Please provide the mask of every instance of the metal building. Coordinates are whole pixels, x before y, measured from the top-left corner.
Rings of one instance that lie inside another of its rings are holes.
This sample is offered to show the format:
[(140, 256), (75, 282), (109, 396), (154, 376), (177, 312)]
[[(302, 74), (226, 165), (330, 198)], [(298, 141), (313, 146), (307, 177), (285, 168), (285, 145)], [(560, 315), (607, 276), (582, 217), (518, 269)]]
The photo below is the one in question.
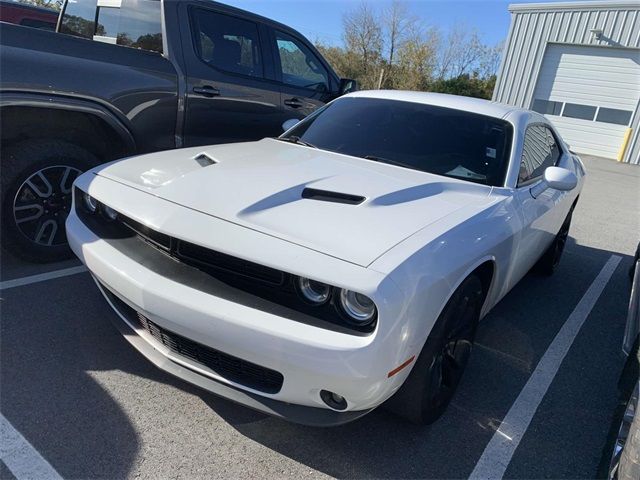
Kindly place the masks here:
[(551, 120), (574, 151), (640, 164), (640, 1), (619, 0), (615, 1), (583, 1), (579, 2), (515, 4), (509, 6), (512, 20), (493, 96), (495, 101), (532, 109), (544, 114)]

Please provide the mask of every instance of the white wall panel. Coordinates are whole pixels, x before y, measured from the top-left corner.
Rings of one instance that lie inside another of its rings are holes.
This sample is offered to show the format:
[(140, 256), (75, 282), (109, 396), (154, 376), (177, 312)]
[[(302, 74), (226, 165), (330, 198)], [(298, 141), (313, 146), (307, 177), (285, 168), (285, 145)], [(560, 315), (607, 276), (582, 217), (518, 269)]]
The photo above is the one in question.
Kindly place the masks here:
[[(562, 44), (578, 46), (599, 46), (605, 49), (619, 50), (628, 49), (640, 49), (640, 2), (628, 0), (614, 1), (521, 4), (511, 5), (512, 21), (493, 97), (496, 101), (530, 109), (535, 95), (539, 94), (538, 89), (549, 88), (544, 86), (544, 82), (552, 82), (548, 68), (543, 68), (543, 62), (547, 61), (546, 53), (550, 44)], [(564, 94), (573, 96), (577, 103), (585, 103), (592, 98), (594, 88), (598, 87), (603, 97), (599, 100), (617, 108), (626, 108), (635, 97), (635, 105), (630, 106), (634, 112), (631, 123), (633, 133), (625, 160), (634, 163), (640, 163), (640, 113), (634, 87), (638, 83), (630, 65), (621, 63), (615, 54), (609, 55), (602, 54), (598, 57), (610, 70), (606, 73), (590, 71), (589, 61), (577, 55), (572, 66), (568, 61), (558, 73), (560, 80), (573, 80), (573, 85), (569, 92), (562, 84), (558, 86), (558, 92), (564, 89)], [(577, 70), (587, 68), (589, 77), (585, 80), (567, 70), (568, 66)], [(591, 33), (592, 28), (603, 30), (600, 40)], [(629, 87), (630, 95), (620, 95), (622, 86)], [(598, 135), (606, 134), (608, 128), (604, 126)], [(615, 125), (611, 129), (619, 131), (621, 126)], [(566, 128), (576, 128), (573, 124)], [(636, 55), (640, 50), (634, 50)]]

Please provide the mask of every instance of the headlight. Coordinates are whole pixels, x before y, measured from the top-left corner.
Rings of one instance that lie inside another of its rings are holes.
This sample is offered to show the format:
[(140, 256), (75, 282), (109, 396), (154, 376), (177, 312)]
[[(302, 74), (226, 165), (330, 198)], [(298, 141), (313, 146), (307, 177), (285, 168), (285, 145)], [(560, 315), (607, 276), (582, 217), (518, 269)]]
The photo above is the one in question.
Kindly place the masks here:
[(306, 278), (302, 277), (298, 277), (297, 282), (297, 287), (300, 294), (305, 300), (314, 305), (320, 305), (327, 302), (331, 293), (331, 288), (329, 285)]
[(105, 205), (102, 205), (102, 212), (104, 216), (107, 220), (112, 221), (116, 220), (116, 219), (118, 215), (116, 211), (109, 207)]
[(96, 212), (98, 205), (98, 203), (96, 199), (90, 195), (84, 191), (82, 201), (85, 208), (88, 212), (92, 213), (92, 214)]
[(375, 316), (376, 310), (374, 302), (368, 297), (362, 294), (352, 291), (343, 289), (340, 293), (340, 303), (344, 311), (353, 323), (359, 326), (363, 326), (371, 322)]

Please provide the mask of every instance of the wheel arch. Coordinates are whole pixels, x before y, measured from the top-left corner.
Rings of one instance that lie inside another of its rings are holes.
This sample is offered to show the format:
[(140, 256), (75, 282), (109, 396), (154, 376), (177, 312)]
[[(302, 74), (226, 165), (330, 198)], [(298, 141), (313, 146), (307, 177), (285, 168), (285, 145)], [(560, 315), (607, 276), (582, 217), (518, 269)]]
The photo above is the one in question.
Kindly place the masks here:
[(39, 139), (52, 139), (68, 141), (78, 145), (93, 153), (103, 161), (121, 157), (136, 152), (135, 139), (125, 119), (99, 103), (81, 99), (34, 94), (3, 94), (0, 98), (1, 134), (3, 147), (26, 140)]
[(475, 274), (479, 277), (483, 287), (483, 305), (481, 313), (481, 319), (487, 312), (487, 299), (490, 298), (495, 282), (497, 268), (496, 259), (493, 255), (486, 255), (470, 264), (457, 279), (456, 283), (452, 284), (449, 293), (440, 306), (437, 319), (439, 317), (453, 295), (463, 282), (470, 276)]
[(440, 301), (430, 311), (428, 316), (414, 323), (414, 332), (418, 341), (412, 347), (417, 348), (417, 351), (421, 351), (433, 328), (451, 299), (462, 283), (470, 276), (474, 274), (478, 275), (483, 286), (483, 290), (484, 297), (480, 317), (481, 319), (487, 312), (491, 304), (487, 300), (495, 297), (494, 292), (496, 286), (497, 270), (496, 258), (492, 255), (486, 255), (468, 264), (460, 269), (460, 273), (456, 275), (455, 281), (446, 280), (444, 277), (440, 277), (437, 282), (432, 284), (431, 287), (435, 287), (426, 297), (430, 295), (437, 294)]

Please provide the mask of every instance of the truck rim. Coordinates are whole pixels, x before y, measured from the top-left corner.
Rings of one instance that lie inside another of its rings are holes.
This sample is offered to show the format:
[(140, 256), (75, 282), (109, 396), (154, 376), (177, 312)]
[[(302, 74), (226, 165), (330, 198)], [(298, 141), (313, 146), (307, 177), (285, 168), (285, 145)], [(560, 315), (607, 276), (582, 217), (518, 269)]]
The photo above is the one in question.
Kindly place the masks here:
[(38, 170), (30, 176), (21, 184), (16, 193), (13, 204), (13, 214), (15, 223), (19, 232), (30, 241), (38, 245), (49, 247), (54, 247), (66, 244), (65, 221), (69, 213), (72, 202), (72, 186), (75, 179), (82, 173), (79, 169), (66, 165), (55, 165)]

